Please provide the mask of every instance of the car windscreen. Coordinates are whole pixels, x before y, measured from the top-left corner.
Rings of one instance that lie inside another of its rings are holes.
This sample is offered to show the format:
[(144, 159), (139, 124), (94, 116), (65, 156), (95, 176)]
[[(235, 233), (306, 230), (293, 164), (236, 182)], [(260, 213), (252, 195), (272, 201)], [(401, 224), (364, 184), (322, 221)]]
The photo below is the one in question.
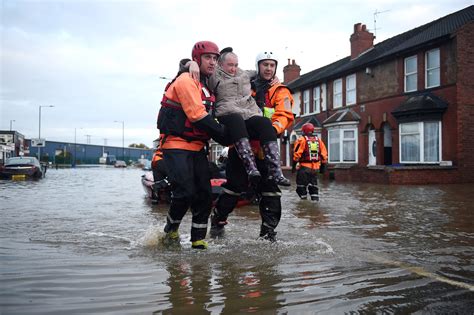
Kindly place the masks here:
[(5, 165), (9, 165), (26, 164), (35, 164), (35, 160), (31, 158), (10, 158), (6, 161)]

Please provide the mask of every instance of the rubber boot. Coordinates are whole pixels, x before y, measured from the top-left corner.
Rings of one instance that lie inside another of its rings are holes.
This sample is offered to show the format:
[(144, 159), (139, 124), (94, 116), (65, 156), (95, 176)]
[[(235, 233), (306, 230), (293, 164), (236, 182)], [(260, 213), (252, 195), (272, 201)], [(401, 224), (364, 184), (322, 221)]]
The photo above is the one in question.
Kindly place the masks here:
[(261, 175), (257, 168), (254, 155), (248, 138), (242, 138), (234, 143), (234, 146), (238, 155), (242, 161), (246, 171), (248, 175), (249, 181), (252, 185), (258, 184), (261, 178)]
[(276, 236), (277, 233), (273, 230), (268, 229), (262, 229), (260, 233), (259, 239), (268, 241), (272, 243), (274, 243), (277, 241)]
[(269, 178), (272, 181), (276, 184), (282, 186), (290, 186), (291, 184), (290, 180), (284, 177), (282, 171), (280, 161), (280, 153), (278, 145), (276, 141), (272, 141), (266, 143), (262, 145), (262, 148), (264, 153), (265, 161), (268, 166), (268, 170)]

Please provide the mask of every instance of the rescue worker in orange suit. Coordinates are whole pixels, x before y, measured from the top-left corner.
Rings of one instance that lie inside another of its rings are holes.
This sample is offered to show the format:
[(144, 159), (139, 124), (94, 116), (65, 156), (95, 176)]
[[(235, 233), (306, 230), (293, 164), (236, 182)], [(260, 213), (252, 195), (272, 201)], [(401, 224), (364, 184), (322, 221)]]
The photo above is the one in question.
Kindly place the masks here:
[[(289, 88), (280, 83), (272, 85), (270, 83), (275, 76), (278, 62), (274, 54), (270, 51), (265, 51), (258, 54), (256, 58), (256, 64), (257, 76), (251, 79), (252, 89), (252, 95), (255, 99), (264, 116), (271, 120), (275, 132), (278, 136), (293, 123), (294, 119), (292, 111), (293, 99)], [(265, 147), (261, 148), (258, 140), (251, 140), (252, 146), (257, 158), (257, 167), (262, 175), (261, 182), (254, 188), (259, 198), (259, 209), (261, 217), (260, 237), (272, 242), (276, 241), (276, 230), (281, 217), (281, 191), (275, 182), (268, 179), (269, 168), (273, 167), (263, 160), (263, 154), (276, 156), (272, 151), (280, 150), (276, 141)], [(223, 186), (223, 191), (217, 201), (211, 217), (211, 237), (221, 237), (224, 233), (224, 227), (227, 223), (228, 216), (236, 206), (239, 196), (248, 189), (249, 184), (247, 175), (242, 161), (234, 148), (230, 148), (226, 168), (226, 175), (227, 181)]]
[(178, 229), (182, 220), (189, 207), (192, 212), (191, 239), (192, 248), (206, 249), (208, 245), (204, 239), (207, 232), (207, 226), (212, 204), (210, 173), (205, 147), (211, 137), (221, 143), (225, 137), (225, 128), (209, 115), (216, 97), (211, 92), (207, 87), (207, 78), (215, 71), (219, 50), (215, 43), (208, 41), (201, 41), (194, 45), (192, 51), (192, 59), (198, 63), (200, 68), (200, 81), (195, 80), (187, 73), (178, 73), (177, 77), (167, 85), (162, 101), (157, 123), (160, 133), (164, 134), (161, 144), (172, 192), (172, 197), (164, 230), (166, 234), (164, 241), (179, 242), (179, 236)]
[(327, 163), (327, 150), (325, 145), (321, 139), (314, 134), (314, 125), (310, 123), (307, 123), (302, 126), (303, 135), (295, 142), (294, 148), (292, 173), (294, 173), (298, 162), (300, 166), (296, 178), (296, 182), (297, 186), (296, 191), (301, 199), (307, 199), (307, 195), (309, 191), (310, 199), (314, 201), (319, 201), (318, 176), (318, 169), (321, 174), (325, 171)]

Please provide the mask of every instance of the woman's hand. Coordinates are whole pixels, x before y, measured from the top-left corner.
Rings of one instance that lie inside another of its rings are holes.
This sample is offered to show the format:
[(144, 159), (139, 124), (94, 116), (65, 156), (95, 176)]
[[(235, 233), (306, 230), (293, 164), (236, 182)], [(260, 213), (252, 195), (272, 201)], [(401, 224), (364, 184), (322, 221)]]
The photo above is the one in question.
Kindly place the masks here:
[(187, 65), (189, 64), (189, 73), (190, 77), (197, 81), (200, 81), (200, 70), (198, 65), (197, 62), (193, 61), (189, 61)]
[(270, 83), (271, 86), (281, 83), (278, 77), (275, 75)]

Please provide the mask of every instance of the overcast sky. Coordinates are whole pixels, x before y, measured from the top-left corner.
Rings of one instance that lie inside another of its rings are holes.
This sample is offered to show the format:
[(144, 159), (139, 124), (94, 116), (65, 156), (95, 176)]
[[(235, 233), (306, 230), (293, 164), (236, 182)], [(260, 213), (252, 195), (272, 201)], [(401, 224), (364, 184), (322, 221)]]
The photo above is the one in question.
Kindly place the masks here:
[(374, 25), (374, 12), (382, 12), (376, 16), (376, 43), (397, 35), (473, 4), (473, 0), (409, 0), (316, 1), (312, 0), (272, 1), (195, 1), (173, 0), (160, 1), (104, 0), (55, 0), (43, 1), (1, 0), (1, 59), (0, 130), (9, 130), (11, 120), (14, 129), (30, 138), (38, 138), (39, 105), (53, 105), (55, 108), (42, 108), (41, 136), (47, 140), (74, 142), (75, 128), (78, 143), (86, 143), (86, 135), (90, 135), (90, 143), (103, 145), (105, 138), (108, 145), (122, 146), (122, 120), (125, 128), (125, 145), (132, 143), (144, 143), (150, 147), (157, 136), (156, 117), (166, 80), (159, 77), (172, 77), (176, 74), (179, 59), (190, 56), (192, 45), (198, 40), (212, 40), (221, 47), (232, 46), (237, 54), (242, 69), (254, 69), (255, 57), (260, 50), (271, 50), (279, 55), (280, 62), (278, 75), (282, 78), (281, 70), (288, 58), (295, 59), (305, 73), (350, 55), (349, 39), (355, 23), (364, 23), (373, 33)]

